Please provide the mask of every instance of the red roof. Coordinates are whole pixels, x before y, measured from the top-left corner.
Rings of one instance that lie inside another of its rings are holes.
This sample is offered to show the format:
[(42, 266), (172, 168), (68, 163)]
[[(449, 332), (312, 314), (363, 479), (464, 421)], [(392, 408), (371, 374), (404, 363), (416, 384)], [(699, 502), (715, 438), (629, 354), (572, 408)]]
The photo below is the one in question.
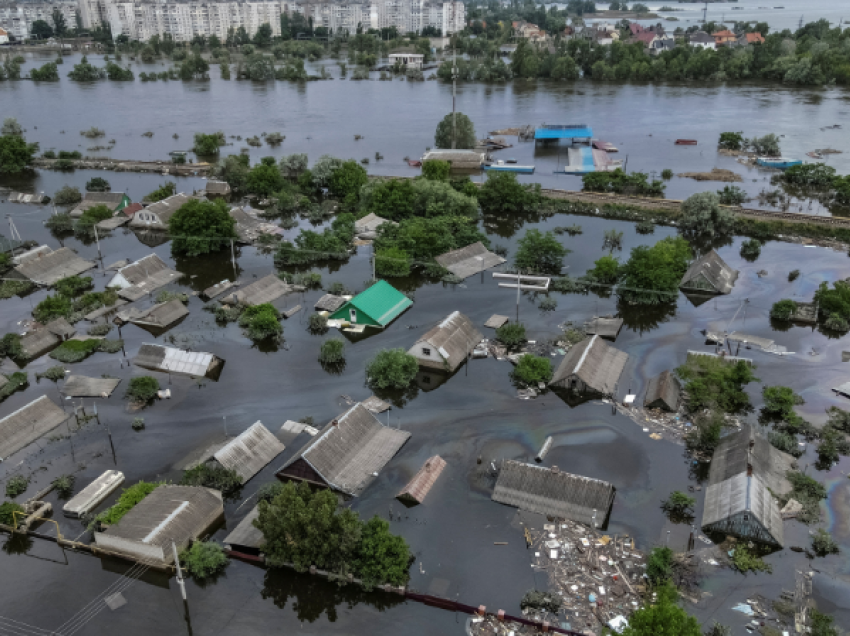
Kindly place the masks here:
[(629, 24), (629, 28), (632, 35), (636, 35), (645, 31), (644, 27), (638, 23), (633, 22)]
[(634, 41), (639, 41), (643, 43), (648, 46), (656, 37), (656, 33), (645, 31), (635, 35), (633, 38)]
[(143, 206), (139, 203), (131, 203), (125, 207), (120, 211), (126, 215), (126, 216), (131, 217), (137, 212), (143, 209)]
[(733, 38), (736, 36), (731, 31), (727, 30), (723, 30), (712, 34), (713, 37), (718, 38)]
[(746, 33), (746, 40), (748, 44), (757, 43), (764, 43), (765, 41), (764, 37), (759, 33), (756, 32), (752, 33)]

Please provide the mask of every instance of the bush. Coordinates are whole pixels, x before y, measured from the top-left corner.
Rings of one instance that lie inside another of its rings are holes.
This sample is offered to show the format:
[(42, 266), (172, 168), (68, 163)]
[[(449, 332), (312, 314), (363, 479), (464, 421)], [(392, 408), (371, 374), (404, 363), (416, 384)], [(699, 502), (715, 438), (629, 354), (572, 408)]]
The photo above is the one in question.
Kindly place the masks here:
[(788, 299), (784, 299), (776, 302), (772, 307), (770, 313), (770, 317), (775, 320), (785, 322), (790, 321), (797, 309), (797, 305), (795, 301)]
[(410, 275), (410, 255), (404, 250), (397, 247), (389, 247), (375, 252), (375, 272), (377, 276), (384, 277), (405, 277)]
[(46, 228), (54, 232), (59, 233), (72, 231), (74, 226), (74, 221), (68, 213), (58, 213), (50, 216), (45, 223)]
[(37, 305), (33, 311), (33, 315), (36, 321), (40, 323), (45, 324), (56, 318), (64, 317), (67, 318), (72, 313), (72, 303), (70, 299), (59, 295), (55, 296), (48, 296)]
[(24, 508), (15, 502), (7, 501), (0, 504), (0, 524), (8, 526), (17, 527), (18, 521), (24, 518), (20, 515), (16, 515), (15, 513), (24, 513)]
[(792, 282), (797, 279), (800, 275), (800, 269), (796, 269), (789, 272), (788, 277), (788, 282)]
[(68, 340), (61, 343), (57, 348), (50, 352), (48, 356), (60, 362), (69, 364), (81, 361), (88, 357), (100, 349), (102, 341), (97, 339), (91, 339), (87, 340)]
[(350, 293), (349, 291), (343, 283), (337, 281), (330, 283), (326, 289), (327, 293), (332, 295), (339, 296), (345, 295)]
[(661, 175), (662, 179), (667, 180), (671, 180), (674, 175), (674, 173), (672, 169), (667, 168), (661, 171)]
[(323, 364), (337, 364), (344, 361), (345, 357), (344, 352), (344, 340), (341, 338), (332, 338), (322, 343), (319, 355), (319, 361)]
[(77, 204), (82, 200), (82, 195), (78, 188), (66, 185), (65, 185), (54, 194), (53, 201), (56, 205), (63, 206), (69, 206)]
[(169, 222), (169, 232), (172, 236), (172, 254), (193, 257), (229, 248), (232, 240), (236, 238), (235, 220), (229, 213), (229, 207), (222, 199), (211, 201), (191, 200), (184, 204), (174, 213)]
[(735, 219), (734, 214), (730, 211), (720, 207), (720, 197), (716, 194), (709, 191), (692, 195), (682, 203), (682, 213), (679, 225), (684, 232), (693, 236), (706, 235), (714, 237), (731, 233), (734, 227)]
[(145, 423), (143, 418), (138, 417), (133, 419), (131, 423), (131, 428), (135, 431), (139, 431), (145, 429)]
[(827, 492), (824, 486), (811, 477), (803, 473), (795, 471), (789, 471), (786, 476), (792, 486), (791, 492), (785, 495), (780, 503), (785, 504), (791, 497), (803, 505), (803, 510), (797, 517), (798, 521), (808, 524), (818, 521), (820, 517), (820, 501), (827, 498)]
[(665, 582), (656, 588), (655, 604), (647, 603), (635, 611), (629, 616), (628, 623), (619, 634), (622, 636), (703, 636), (696, 618), (689, 615), (676, 603), (677, 597), (677, 590), (670, 582)]
[(247, 337), (255, 341), (270, 340), (279, 341), (282, 339), (283, 327), (280, 323), (281, 315), (273, 305), (265, 303), (254, 306), (246, 307), (240, 317), (239, 322), (240, 326), (244, 328)]
[(540, 300), (538, 304), (538, 308), (542, 311), (553, 311), (558, 307), (557, 299), (547, 296)]
[(563, 259), (570, 252), (559, 243), (552, 232), (541, 233), (538, 229), (530, 229), (519, 241), (514, 261), (516, 268), (525, 273), (544, 273), (559, 274), (563, 266)]
[(661, 507), (671, 520), (689, 518), (693, 517), (694, 507), (696, 502), (695, 498), (691, 497), (680, 491), (673, 491), (667, 499), (662, 502)]
[(145, 198), (152, 203), (158, 202), (176, 194), (176, 182), (166, 181), (163, 185), (158, 188), (147, 195)]
[(43, 378), (55, 382), (64, 379), (66, 374), (66, 369), (60, 365), (49, 367), (46, 371), (40, 373), (36, 373), (36, 378), (38, 382)]
[(525, 354), (520, 357), (516, 366), (513, 370), (511, 375), (513, 380), (528, 385), (535, 385), (540, 382), (548, 383), (552, 376), (553, 372), (549, 358), (539, 357), (532, 354)]
[(194, 136), (194, 143), (193, 150), (197, 155), (206, 156), (217, 155), (219, 152), (219, 147), (225, 145), (226, 138), (223, 132), (219, 132), (211, 134), (197, 133)]
[(111, 507), (96, 516), (95, 521), (107, 525), (114, 525), (134, 507), (156, 488), (165, 482), (157, 482), (153, 483), (149, 482), (140, 481), (129, 488), (124, 489), (117, 502)]
[(495, 334), (497, 339), (503, 344), (509, 348), (517, 347), (526, 341), (526, 331), (525, 326), (521, 323), (507, 323), (497, 329)]
[(636, 225), (635, 229), (638, 234), (650, 234), (654, 233), (655, 228), (655, 224), (650, 220), (646, 219), (641, 221)]
[(53, 286), (59, 294), (66, 298), (75, 298), (84, 292), (93, 288), (93, 281), (91, 277), (70, 276), (58, 280)]
[(818, 611), (817, 609), (811, 608), (809, 612), (810, 630), (810, 636), (840, 636), (839, 631), (833, 626), (834, 618)]
[(72, 495), (76, 477), (71, 474), (65, 474), (54, 479), (51, 483), (52, 487), (57, 493), (60, 498), (67, 499)]
[(726, 185), (722, 190), (716, 191), (719, 197), (719, 201), (722, 205), (735, 206), (740, 206), (747, 201), (747, 193), (737, 186), (730, 186)]
[(4, 400), (13, 393), (18, 390), (26, 387), (29, 383), (27, 373), (18, 371), (10, 374), (7, 378), (7, 382), (0, 389), (0, 400)]
[(106, 205), (98, 205), (84, 211), (80, 218), (76, 222), (73, 227), (75, 235), (81, 237), (94, 237), (94, 226), (101, 221), (106, 220), (113, 217), (113, 213)]
[(325, 334), (328, 330), (328, 321), (327, 317), (318, 313), (315, 313), (310, 315), (308, 322), (308, 332), (315, 334)]
[(742, 150), (744, 143), (744, 138), (742, 132), (724, 132), (720, 134), (718, 145), (718, 148), (733, 150)]
[(178, 300), (185, 304), (188, 303), (189, 298), (186, 293), (176, 292), (168, 290), (162, 290), (155, 296), (155, 302), (159, 304), (169, 302), (173, 300)]
[(385, 349), (378, 352), (375, 356), (366, 366), (366, 373), (367, 383), (370, 387), (380, 389), (403, 389), (408, 387), (418, 371), (418, 363), (416, 358), (401, 348)]
[(186, 486), (200, 486), (220, 490), (223, 494), (228, 494), (240, 488), (242, 484), (242, 480), (238, 473), (234, 470), (225, 468), (218, 464), (212, 464), (204, 463), (185, 471), (181, 479), (180, 484)]
[(744, 240), (741, 246), (740, 251), (741, 256), (747, 260), (752, 261), (758, 258), (761, 251), (762, 243), (756, 239)]
[(795, 436), (785, 432), (777, 431), (771, 431), (768, 435), (768, 440), (770, 444), (779, 450), (795, 457), (799, 457), (803, 454), (803, 450), (799, 445)]
[(105, 179), (101, 177), (94, 177), (87, 182), (85, 187), (87, 192), (109, 192), (111, 189), (109, 182)]
[(823, 557), (833, 554), (838, 554), (840, 550), (838, 545), (827, 531), (821, 528), (816, 531), (812, 536), (812, 550), (816, 556)]
[(194, 541), (189, 549), (182, 552), (179, 557), (181, 564), (189, 575), (196, 579), (202, 580), (223, 571), (229, 564), (229, 560), (225, 554), (223, 548), (217, 543), (213, 541)]
[(422, 163), (422, 176), (426, 179), (440, 181), (447, 181), (450, 177), (451, 165), (448, 161), (438, 160), (428, 160)]
[(758, 572), (762, 571), (772, 573), (772, 567), (762, 559), (760, 555), (749, 549), (743, 543), (739, 543), (735, 548), (732, 557), (732, 566), (741, 573), (745, 574), (750, 571), (754, 572)]
[(508, 172), (488, 172), (487, 180), (478, 191), (478, 200), (484, 213), (509, 214), (527, 213), (537, 210), (541, 202), (540, 185), (524, 185), (519, 182), (515, 174)]
[(619, 279), (621, 270), (621, 265), (619, 261), (616, 257), (608, 256), (604, 256), (594, 262), (594, 268), (588, 271), (586, 275), (599, 282), (605, 284), (613, 284)]
[(689, 356), (685, 364), (676, 369), (676, 375), (685, 382), (684, 390), (688, 395), (688, 407), (691, 412), (717, 408), (726, 413), (740, 412), (750, 406), (749, 396), (743, 390), (744, 385), (758, 380), (753, 374), (750, 366), (742, 360), (731, 364), (719, 358), (704, 356)]
[(13, 359), (21, 359), (24, 354), (21, 344), (21, 338), (19, 334), (15, 333), (9, 333), (0, 338), (0, 356), (4, 356)]
[(125, 396), (133, 402), (142, 404), (146, 404), (152, 401), (156, 397), (160, 387), (158, 380), (151, 376), (140, 376), (131, 379), (128, 384)]
[(14, 498), (23, 493), (27, 490), (30, 479), (21, 475), (16, 475), (11, 477), (7, 481), (5, 491), (6, 496), (10, 498)]
[(259, 488), (256, 494), (258, 501), (264, 501), (268, 502), (271, 501), (280, 494), (284, 489), (284, 483), (277, 480), (264, 484)]
[(762, 394), (765, 402), (763, 410), (766, 414), (783, 417), (792, 412), (794, 407), (805, 403), (802, 397), (788, 387), (780, 386), (769, 386), (763, 388)]
[(587, 191), (611, 192), (663, 198), (666, 187), (662, 181), (656, 180), (649, 182), (647, 174), (638, 172), (626, 173), (618, 168), (610, 172), (596, 172), (585, 174), (583, 178), (583, 189)]
[(660, 585), (671, 578), (673, 567), (673, 551), (668, 547), (663, 547), (659, 546), (652, 549), (647, 559), (646, 574), (650, 581), (654, 585)]

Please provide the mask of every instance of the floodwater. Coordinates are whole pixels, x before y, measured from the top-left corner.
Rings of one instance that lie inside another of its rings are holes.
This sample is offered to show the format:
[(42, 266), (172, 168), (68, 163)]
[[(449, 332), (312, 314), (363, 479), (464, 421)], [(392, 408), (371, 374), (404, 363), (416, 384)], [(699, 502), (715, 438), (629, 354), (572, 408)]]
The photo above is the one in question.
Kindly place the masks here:
[[(807, 399), (799, 412), (820, 424), (829, 405), (849, 406), (829, 389), (846, 380), (848, 365), (840, 360), (850, 338), (833, 339), (808, 327), (774, 332), (767, 315), (773, 302), (782, 297), (809, 299), (819, 283), (847, 277), (847, 254), (779, 242), (768, 243), (754, 264), (739, 257), (741, 236), (717, 247), (722, 257), (741, 273), (732, 294), (695, 306), (683, 294), (671, 305), (639, 311), (620, 305), (615, 295), (556, 295), (557, 311), (539, 312), (534, 296), (500, 288), (489, 274), (453, 286), (407, 278), (398, 285), (414, 293), (414, 306), (382, 333), (347, 344), (346, 367), (334, 375), (323, 370), (316, 357), (323, 338), (305, 330), (310, 308), (323, 292), (316, 290), (286, 298), (285, 305), (307, 308), (284, 323), (286, 344), (270, 352), (253, 347), (236, 325), (218, 327), (197, 297), (190, 297), (190, 317), (158, 339), (131, 324), (122, 329), (126, 354), (97, 354), (69, 368), (83, 375), (110, 374), (125, 380), (144, 373), (129, 364), (143, 342), (167, 342), (211, 352), (227, 360), (219, 382), (160, 376), (173, 395), (139, 412), (129, 412), (120, 387), (112, 398), (98, 403), (101, 425), (93, 421), (69, 438), (42, 440), (2, 463), (0, 479), (19, 472), (33, 475), (27, 498), (60, 474), (75, 472), (79, 488), (116, 465), (130, 484), (140, 479), (177, 479), (188, 455), (226, 435), (236, 435), (258, 420), (276, 432), (285, 420), (311, 416), (322, 424), (345, 409), (344, 394), (358, 401), (371, 395), (364, 383), (364, 363), (382, 347), (407, 347), (451, 311), (462, 310), (479, 326), (492, 314), (519, 315), (533, 340), (554, 337), (560, 324), (620, 311), (627, 323), (615, 345), (631, 355), (618, 392), (642, 394), (649, 377), (684, 362), (687, 349), (705, 349), (701, 329), (730, 327), (774, 339), (794, 354), (782, 358), (750, 350), (763, 385), (788, 384)], [(382, 515), (406, 538), (416, 556), (409, 583), (415, 589), (515, 613), (523, 592), (546, 582), (530, 568), (516, 510), (492, 502), (488, 464), (506, 458), (531, 459), (549, 434), (557, 440), (545, 464), (610, 481), (618, 488), (608, 531), (633, 535), (642, 550), (664, 542), (683, 549), (688, 529), (669, 527), (658, 506), (670, 491), (696, 485), (701, 473), (671, 441), (653, 441), (638, 425), (595, 400), (572, 406), (550, 392), (530, 402), (516, 399), (508, 361), (474, 360), (441, 385), (417, 385), (395, 400), (387, 422), (411, 432), (413, 436), (362, 497), (350, 504), (363, 516)], [(253, 156), (299, 152), (359, 157), (381, 152), (388, 158), (369, 169), (374, 173), (409, 174), (400, 158), (418, 155), (427, 144), (449, 94), (441, 84), (315, 82), (299, 88), (281, 83), (265, 86), (213, 80), (207, 83), (60, 85), (6, 84), (0, 98), (3, 116), (16, 116), (43, 148), (85, 149), (78, 131), (96, 124), (117, 140), (113, 157), (162, 159), (168, 150), (188, 147), (193, 132), (221, 129), (244, 136), (279, 130), (288, 136), (280, 150), (252, 150)], [(711, 151), (718, 132), (733, 125), (751, 134), (782, 130), (790, 147), (822, 146), (847, 132), (818, 130), (848, 109), (847, 92), (746, 87), (540, 86), (535, 90), (517, 84), (503, 87), (465, 86), (460, 101), (480, 130), (535, 121), (584, 120), (613, 132), (607, 137), (628, 151), (634, 169), (704, 169), (724, 163)], [(150, 576), (123, 591), (127, 605), (82, 617), (78, 634), (257, 634), (280, 630), (312, 634), (461, 634), (464, 618), (379, 593), (362, 594), (304, 576), (234, 562), (214, 585), (188, 584), (189, 625), (176, 586)], [(121, 567), (38, 540), (23, 545), (9, 540), (0, 555), (0, 593), (0, 626), (15, 634), (20, 622), (69, 634), (81, 621), (59, 628), (120, 578)], [(703, 587), (713, 595), (691, 610), (707, 626), (716, 618), (741, 631), (748, 618), (729, 609), (756, 592), (772, 598), (793, 586), (793, 570), (816, 568), (815, 598), (844, 628), (850, 626), (850, 521), (846, 457), (838, 465), (817, 475), (831, 490), (822, 523), (842, 544), (843, 554), (811, 563), (788, 549), (768, 557), (774, 576), (712, 573)], [(561, 214), (534, 220), (516, 219), (509, 228), (486, 217), (481, 226), (512, 253), (525, 229), (580, 224), (584, 233), (559, 238), (569, 250), (565, 271), (580, 276), (603, 254), (603, 231), (612, 228), (624, 231), (623, 251), (676, 234), (674, 228), (657, 228), (653, 235), (638, 235), (632, 223)], [(164, 180), (155, 175), (85, 171), (44, 173), (0, 184), (51, 193), (66, 182), (79, 187), (98, 174), (137, 200)], [(167, 243), (152, 249), (187, 276), (173, 287), (192, 293), (235, 274), (228, 254), (173, 260)], [(440, 454), (449, 464), (423, 505), (405, 509), (393, 496), (432, 454)], [(250, 497), (309, 438), (300, 435), (226, 507), (227, 527), (233, 528), (255, 502)], [(0, 202), (0, 213), (11, 216), (22, 237), (58, 247), (60, 242), (42, 227), (51, 209)], [(370, 247), (361, 247), (348, 263), (318, 268), (325, 284), (338, 280), (358, 292), (370, 275)], [(0, 405), (3, 416), (43, 394), (59, 401), (57, 385), (33, 377), (54, 363), (45, 356), (27, 366), (32, 385)], [(142, 257), (153, 250), (120, 229), (100, 242), (104, 263)], [(0, 302), (0, 333), (15, 331), (47, 291)], [(236, 276), (246, 282), (274, 271), (272, 257), (244, 247), (236, 252)], [(808, 545), (807, 528), (793, 521), (786, 524), (788, 545)], [(81, 525), (53, 514), (66, 537), (89, 540)], [(688, 135), (707, 139), (705, 148), (676, 149), (670, 139)], [(97, 246), (66, 237), (62, 242), (89, 259), (97, 256)], [(575, 188), (577, 181), (540, 172), (533, 180)], [(180, 192), (202, 187), (202, 179), (178, 179)], [(100, 268), (91, 273), (100, 289), (110, 280)], [(761, 383), (749, 386), (755, 406), (760, 404)], [(147, 428), (135, 433), (129, 422), (143, 416)], [(799, 463), (814, 471), (811, 448)], [(803, 271), (794, 283), (786, 282), (789, 269)], [(674, 179), (671, 189), (693, 184)], [(695, 518), (702, 515), (701, 492)]]

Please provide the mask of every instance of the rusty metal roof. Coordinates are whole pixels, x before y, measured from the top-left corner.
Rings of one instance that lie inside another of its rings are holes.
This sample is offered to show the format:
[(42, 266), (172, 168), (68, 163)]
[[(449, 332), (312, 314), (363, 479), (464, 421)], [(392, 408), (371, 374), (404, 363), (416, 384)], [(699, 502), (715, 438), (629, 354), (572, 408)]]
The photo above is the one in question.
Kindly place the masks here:
[(506, 263), (505, 259), (491, 252), (479, 241), (465, 247), (445, 253), (435, 258), (438, 263), (460, 278), (464, 279), (491, 268)]
[(446, 466), (446, 462), (439, 455), (435, 455), (427, 460), (417, 473), (399, 493), (396, 498), (417, 502), (421, 504), (424, 499)]

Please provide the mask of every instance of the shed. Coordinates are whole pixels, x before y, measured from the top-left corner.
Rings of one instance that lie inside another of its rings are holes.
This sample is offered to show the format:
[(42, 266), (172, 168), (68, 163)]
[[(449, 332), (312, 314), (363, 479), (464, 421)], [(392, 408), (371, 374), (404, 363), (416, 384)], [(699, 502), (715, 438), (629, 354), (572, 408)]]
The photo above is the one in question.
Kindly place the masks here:
[(211, 196), (215, 196), (226, 197), (230, 195), (231, 189), (230, 185), (224, 181), (208, 180), (206, 184), (205, 191), (208, 197)]
[(178, 551), (186, 547), (194, 540), (204, 535), (224, 514), (221, 492), (209, 488), (172, 485), (160, 485), (137, 504), (116, 523), (103, 532), (94, 533), (95, 543), (101, 548), (123, 554), (154, 566), (165, 566), (173, 561), (172, 541), (176, 546)]
[(0, 420), (0, 459), (4, 460), (19, 450), (28, 445), (66, 421), (68, 415), (46, 396), (41, 396), (23, 407), (13, 412)]
[(63, 514), (68, 517), (79, 518), (91, 512), (124, 482), (124, 474), (116, 470), (107, 470), (68, 501), (63, 507)]
[(182, 274), (169, 268), (167, 264), (156, 254), (151, 254), (134, 262), (119, 268), (107, 286), (120, 288), (119, 295), (129, 301), (134, 301), (180, 278)]
[(265, 539), (261, 531), (253, 523), (259, 516), (259, 505), (255, 505), (246, 516), (223, 540), (225, 547), (240, 552), (249, 554), (258, 555), (265, 544)]
[(661, 409), (672, 412), (677, 412), (681, 401), (681, 386), (678, 380), (672, 372), (666, 370), (649, 380), (644, 403), (645, 408)]
[(435, 258), (438, 263), (459, 278), (464, 279), (507, 262), (505, 259), (489, 251), (480, 241), (465, 247), (445, 253)]
[(170, 219), (180, 207), (194, 198), (183, 193), (178, 193), (160, 201), (152, 204), (134, 214), (130, 222), (130, 227), (133, 228), (153, 230), (167, 230)]
[(285, 463), (277, 473), (279, 479), (303, 481), (312, 484), (331, 488), (351, 496), (359, 496), (377, 477), (379, 472), (409, 439), (411, 433), (382, 425), (375, 415), (357, 403), (324, 427), (316, 437)]
[(433, 160), (447, 161), (451, 164), (451, 168), (455, 170), (479, 170), (485, 158), (485, 153), (473, 150), (455, 149), (432, 149), (424, 154), (421, 159), (422, 162)]
[(80, 218), (86, 210), (97, 206), (104, 205), (114, 213), (122, 210), (131, 203), (130, 199), (124, 192), (87, 192), (80, 203), (70, 211), (71, 218)]
[(18, 264), (8, 276), (14, 278), (28, 280), (38, 285), (49, 286), (66, 277), (80, 274), (95, 267), (95, 263), (81, 258), (69, 248), (64, 247), (52, 252), (49, 247), (44, 246), (31, 255), (20, 255)]
[(506, 316), (494, 314), (484, 323), (484, 326), (490, 328), (497, 329), (501, 327), (509, 321), (509, 318)]
[(142, 344), (133, 362), (137, 366), (157, 371), (188, 375), (194, 377), (206, 377), (217, 381), (225, 361), (210, 353), (185, 351), (180, 349), (154, 344)]
[(20, 338), (23, 359), (29, 361), (33, 360), (47, 353), (57, 346), (62, 342), (62, 338), (44, 328), (29, 332)]
[(374, 238), (375, 233), (380, 226), (386, 223), (397, 225), (397, 223), (381, 217), (373, 213), (370, 213), (365, 216), (355, 221), (355, 235), (359, 236), (368, 235), (368, 238)]
[(253, 306), (266, 303), (271, 303), (285, 295), (302, 288), (285, 283), (276, 275), (270, 274), (239, 290), (222, 298), (220, 302), (228, 304), (247, 306)]
[(225, 468), (233, 470), (239, 474), (242, 485), (248, 481), (281, 453), (286, 448), (259, 420), (240, 435), (228, 443), (214, 454), (215, 460)]
[(566, 519), (589, 525), (594, 524), (594, 509), (596, 513), (595, 521), (597, 526), (603, 526), (614, 500), (615, 488), (608, 482), (563, 472), (554, 466), (550, 468), (511, 460), (503, 460), (491, 500), (531, 512)]
[(613, 395), (628, 358), (627, 354), (604, 342), (597, 334), (576, 344), (569, 350), (554, 374), (549, 386), (572, 389), (577, 392), (596, 392), (605, 395)]
[(70, 324), (69, 324), (65, 318), (60, 317), (46, 324), (44, 328), (64, 341), (70, 338), (76, 334), (76, 329)]
[(615, 341), (624, 323), (624, 319), (611, 316), (605, 317), (594, 317), (584, 324), (584, 331), (589, 335), (598, 335)]
[(412, 305), (412, 301), (385, 281), (379, 280), (370, 287), (354, 297), (328, 317), (332, 319), (346, 321), (357, 324), (381, 328), (388, 326), (391, 322)]
[(423, 466), (403, 489), (398, 493), (397, 498), (403, 501), (412, 503), (421, 504), (446, 466), (446, 462), (439, 455), (435, 455), (427, 460)]
[(235, 285), (235, 283), (227, 279), (224, 280), (209, 287), (203, 291), (201, 295), (209, 300), (213, 299), (220, 295)]
[(115, 378), (96, 378), (79, 375), (69, 375), (66, 380), (60, 392), (64, 395), (70, 397), (96, 397), (109, 398), (122, 380)]
[(693, 262), (689, 267), (682, 279), (679, 286), (683, 291), (698, 292), (713, 294), (726, 294), (730, 293), (738, 276), (739, 272), (733, 269), (723, 261), (714, 249)]
[(332, 313), (344, 305), (347, 301), (347, 299), (343, 297), (330, 294), (325, 294), (315, 303), (314, 308), (319, 311), (326, 311)]
[(114, 321), (127, 322), (160, 333), (174, 325), (187, 316), (189, 311), (181, 300), (173, 299), (164, 303), (160, 303), (140, 312), (134, 308), (117, 316)]
[(479, 332), (470, 319), (462, 313), (455, 311), (421, 337), (417, 341), (407, 352), (417, 358), (418, 363), (422, 367), (453, 372), (471, 355), (474, 348), (483, 339), (483, 335)]
[(703, 532), (717, 532), (782, 548), (784, 542), (783, 523), (779, 507), (774, 498), (792, 490), (785, 474), (795, 466), (793, 457), (778, 450), (748, 425), (743, 425), (741, 430), (722, 438), (712, 457), (701, 525)]

